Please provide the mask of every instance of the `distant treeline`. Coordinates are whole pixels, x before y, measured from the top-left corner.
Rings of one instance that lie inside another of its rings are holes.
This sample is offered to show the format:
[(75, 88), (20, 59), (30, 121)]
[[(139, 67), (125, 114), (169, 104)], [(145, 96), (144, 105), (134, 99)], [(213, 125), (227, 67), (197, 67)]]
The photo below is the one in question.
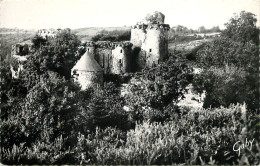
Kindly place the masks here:
[(131, 32), (130, 30), (117, 30), (109, 31), (103, 30), (101, 31), (90, 40), (95, 41), (128, 41), (130, 40)]
[[(201, 40), (201, 37), (195, 36), (187, 36), (188, 34), (203, 33), (210, 33), (219, 32), (221, 31), (219, 27), (217, 26), (207, 29), (203, 26), (201, 26), (198, 30), (190, 29), (184, 26), (180, 25), (174, 27), (172, 27), (169, 32), (169, 40), (174, 40), (172, 39), (179, 41), (180, 38), (180, 41), (184, 41), (189, 40), (187, 41), (197, 40), (199, 37)], [(91, 38), (92, 41), (126, 41), (130, 40), (131, 32), (130, 30), (114, 30), (110, 31), (106, 30), (103, 30)]]
[(171, 43), (171, 41), (176, 42), (189, 42), (195, 40), (197, 40), (205, 38), (214, 38), (215, 36), (216, 35), (209, 36), (206, 35), (202, 36), (197, 34), (215, 33), (221, 32), (219, 26), (215, 26), (209, 29), (207, 29), (203, 26), (199, 27), (198, 30), (191, 29), (181, 25), (177, 25), (179, 26), (172, 27), (169, 32), (168, 37), (168, 39)]
[(188, 28), (184, 26), (180, 25), (179, 25), (172, 27), (170, 31), (170, 33), (185, 34), (200, 33), (208, 33), (221, 32), (220, 28), (218, 27), (220, 26), (213, 26), (212, 28), (208, 29), (207, 29), (203, 26), (199, 27), (197, 30), (195, 29)]

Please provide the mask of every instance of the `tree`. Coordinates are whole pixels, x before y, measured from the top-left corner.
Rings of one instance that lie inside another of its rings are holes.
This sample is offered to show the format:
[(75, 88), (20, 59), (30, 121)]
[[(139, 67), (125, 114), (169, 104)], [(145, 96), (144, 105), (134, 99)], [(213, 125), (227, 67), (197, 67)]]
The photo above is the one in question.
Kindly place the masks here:
[[(33, 143), (36, 139), (49, 142), (48, 138), (54, 140), (58, 135), (69, 136), (75, 131), (75, 136), (78, 130), (79, 131), (85, 132), (89, 122), (81, 115), (85, 113), (81, 108), (83, 104), (87, 103), (88, 99), (88, 94), (82, 94), (78, 85), (74, 84), (70, 79), (70, 70), (74, 65), (81, 54), (78, 48), (80, 42), (75, 35), (70, 33), (70, 31), (66, 30), (58, 33), (55, 39), (46, 41), (36, 37), (33, 43), (38, 43), (38, 44), (33, 53), (28, 58), (24, 65), (24, 69), (20, 74), (19, 79), (12, 79), (9, 71), (9, 65), (5, 66), (1, 70), (4, 80), (1, 87), (1, 97), (3, 104), (3, 111), (1, 115), (4, 124), (1, 131), (7, 135), (6, 139), (1, 142), (7, 146), (7, 147), (25, 140), (26, 143)], [(12, 134), (14, 129), (16, 134)]]
[(19, 103), (21, 99), (22, 99), (26, 96), (27, 92), (26, 86), (25, 88), (23, 85), (23, 81), (18, 79), (13, 79), (12, 76), (10, 68), (10, 64), (9, 64), (5, 62), (1, 62), (0, 70), (1, 74), (1, 89), (0, 93), (1, 105), (1, 118), (2, 120), (7, 118), (10, 115), (15, 114), (14, 108), (16, 103)]
[(99, 89), (93, 94), (91, 99), (89, 103), (86, 108), (87, 111), (89, 115), (90, 119), (93, 123), (92, 129), (94, 129), (98, 126), (102, 128), (111, 127), (116, 127), (123, 130), (128, 129), (127, 122), (128, 124), (128, 113), (123, 110), (123, 107), (125, 103), (124, 99), (120, 95), (120, 90), (113, 83), (109, 82), (104, 85), (103, 89)]
[[(157, 66), (153, 68), (143, 70), (142, 73), (137, 73), (130, 81), (126, 88), (126, 92), (125, 97), (127, 105), (131, 107), (135, 113), (137, 111), (140, 115), (140, 119), (146, 118), (152, 120), (162, 120), (169, 117), (164, 112), (165, 108), (171, 104), (176, 105), (183, 96), (184, 89), (189, 83), (189, 78), (191, 71), (185, 60), (176, 60), (173, 56), (166, 62), (162, 63)], [(145, 115), (148, 111), (150, 115)]]
[(212, 32), (221, 32), (220, 28), (218, 27), (220, 26), (214, 26), (209, 30)]
[(77, 48), (80, 46), (80, 41), (77, 37), (76, 35), (71, 33), (70, 30), (61, 30), (56, 36), (56, 38), (52, 39), (48, 39), (46, 42), (45, 40), (38, 37), (34, 37), (33, 41), (36, 45), (36, 49), (32, 56), (34, 57), (29, 59), (28, 61), (35, 61), (33, 62), (28, 62), (29, 65), (25, 65), (28, 66), (32, 66), (33, 64), (38, 66), (39, 69), (45, 70), (49, 70), (57, 72), (62, 76), (65, 76), (66, 79), (69, 79), (70, 77), (72, 67), (76, 64), (77, 61), (84, 52), (84, 51), (85, 50)]
[(43, 38), (40, 36), (37, 35), (33, 37), (32, 42), (35, 49), (37, 49), (41, 47), (42, 46), (47, 44), (47, 40)]
[[(2, 140), (4, 147), (8, 148), (12, 147), (14, 143), (17, 144), (25, 142), (28, 147), (36, 141), (47, 142), (51, 141), (60, 136), (67, 137), (72, 140), (76, 138), (78, 132), (85, 133), (89, 130), (90, 123), (85, 116), (86, 112), (82, 108), (85, 103), (88, 103), (88, 99), (90, 98), (90, 93), (86, 92), (80, 92), (80, 87), (77, 85), (60, 77), (58, 73), (49, 71), (39, 76), (39, 81), (33, 87), (29, 89), (25, 97), (20, 99), (15, 103), (13, 103), (12, 110), (12, 114), (9, 113), (7, 118), (3, 119), (3, 126), (1, 126), (1, 133), (5, 133), (6, 138)], [(14, 134), (12, 129), (16, 129)]]
[(196, 55), (197, 63), (197, 64), (204, 68), (208, 68), (212, 66), (219, 67), (223, 67), (227, 64), (231, 64), (238, 67), (247, 67), (253, 63), (258, 59), (258, 47), (256, 46), (251, 42), (244, 44), (243, 43), (231, 40), (232, 39), (222, 37), (214, 40), (211, 42), (207, 42), (202, 48), (197, 51), (197, 57)]
[[(221, 105), (227, 106), (232, 103), (241, 103), (245, 102), (251, 111), (257, 111), (259, 108), (259, 48), (257, 44), (258, 42), (258, 31), (254, 24), (256, 21), (252, 13), (241, 12), (239, 17), (231, 18), (229, 23), (225, 25), (228, 27), (222, 32), (222, 37), (205, 44), (197, 53), (197, 64), (204, 70), (202, 74), (197, 76), (199, 79), (195, 80), (194, 86), (200, 87), (202, 84), (207, 92), (206, 96), (205, 107), (218, 107)], [(242, 75), (238, 75), (239, 72)], [(198, 90), (201, 92), (202, 89)]]
[(201, 33), (206, 33), (206, 28), (203, 26), (202, 26), (198, 28), (198, 31)]
[(256, 20), (255, 15), (249, 12), (242, 11), (240, 14), (241, 15), (234, 14), (234, 16), (230, 19), (228, 23), (225, 24), (226, 28), (222, 33), (221, 35), (229, 38), (233, 40), (238, 42), (242, 42), (244, 44), (247, 42), (251, 41), (258, 46), (259, 44), (259, 30), (256, 26), (257, 18)]
[(176, 28), (176, 33), (188, 33), (189, 31), (190, 30), (186, 27), (181, 25), (178, 25)]

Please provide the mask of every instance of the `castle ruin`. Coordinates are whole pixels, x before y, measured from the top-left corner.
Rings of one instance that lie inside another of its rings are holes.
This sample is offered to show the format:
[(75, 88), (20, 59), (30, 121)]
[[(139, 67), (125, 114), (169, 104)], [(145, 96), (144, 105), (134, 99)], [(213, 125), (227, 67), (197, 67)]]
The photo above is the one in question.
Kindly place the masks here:
[[(131, 40), (123, 42), (108, 42), (104, 41), (92, 42), (86, 42), (84, 45), (86, 52), (84, 55), (89, 56), (94, 58), (98, 64), (102, 69), (104, 74), (124, 74), (124, 73), (140, 71), (146, 67), (152, 67), (157, 65), (166, 59), (168, 55), (168, 32), (170, 28), (169, 24), (164, 24), (164, 20), (165, 16), (159, 12), (156, 12), (149, 14), (140, 22), (133, 26), (131, 30)], [(94, 85), (98, 84), (91, 77), (99, 72), (95, 68), (95, 72), (85, 70), (88, 74), (81, 75), (82, 71), (80, 71), (75, 68), (71, 70), (72, 75), (79, 74), (75, 78), (85, 90), (86, 84), (86, 80), (88, 86)], [(85, 58), (81, 58), (75, 66), (80, 66), (78, 64), (87, 65), (81, 62), (86, 60)], [(99, 74), (98, 78), (103, 79), (103, 77)], [(93, 82), (88, 82), (91, 80)]]
[[(86, 89), (89, 87), (103, 84), (103, 74), (122, 74), (132, 72), (138, 72), (147, 67), (152, 67), (157, 65), (168, 57), (168, 33), (170, 26), (164, 23), (165, 16), (159, 12), (154, 12), (147, 15), (143, 20), (139, 22), (131, 28), (131, 37), (130, 41), (117, 42), (101, 41), (94, 42), (92, 41), (86, 42), (82, 45), (86, 51), (85, 53), (71, 70), (71, 74), (74, 78), (82, 87), (82, 89)], [(12, 46), (12, 56), (21, 61), (25, 61), (27, 56), (32, 50), (32, 42), (19, 43)], [(48, 30), (44, 29), (38, 31), (37, 35), (45, 39), (54, 39), (58, 33), (62, 32), (62, 30)], [(20, 70), (18, 71), (12, 71), (13, 78), (17, 78)], [(70, 31), (69, 29), (65, 29), (66, 31)]]

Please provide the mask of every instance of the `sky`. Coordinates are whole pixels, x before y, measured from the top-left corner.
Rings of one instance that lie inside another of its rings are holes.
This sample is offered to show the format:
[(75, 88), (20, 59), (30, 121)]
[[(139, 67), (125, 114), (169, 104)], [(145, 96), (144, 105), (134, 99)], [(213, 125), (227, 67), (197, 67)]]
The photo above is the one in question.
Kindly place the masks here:
[(233, 16), (233, 13), (239, 13), (243, 10), (254, 13), (259, 21), (257, 22), (257, 26), (260, 26), (260, 0), (0, 0), (0, 27), (11, 28), (36, 29), (51, 28), (69, 28), (104, 27), (130, 26), (142, 20), (146, 14), (155, 11), (161, 11), (165, 16), (165, 23), (170, 24), (171, 27), (178, 25), (182, 25), (191, 28), (196, 29), (201, 26), (205, 26), (206, 28), (210, 28), (214, 26), (218, 26), (222, 29), (224, 28), (224, 24)]

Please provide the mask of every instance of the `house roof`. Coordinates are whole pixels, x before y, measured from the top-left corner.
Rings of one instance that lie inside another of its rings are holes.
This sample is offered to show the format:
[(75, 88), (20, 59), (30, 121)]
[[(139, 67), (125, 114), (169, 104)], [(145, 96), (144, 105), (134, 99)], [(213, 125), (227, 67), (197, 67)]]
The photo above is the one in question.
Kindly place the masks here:
[(81, 57), (73, 68), (72, 70), (86, 71), (93, 72), (103, 71), (103, 70), (97, 62), (92, 55), (91, 55), (86, 51), (82, 57)]

